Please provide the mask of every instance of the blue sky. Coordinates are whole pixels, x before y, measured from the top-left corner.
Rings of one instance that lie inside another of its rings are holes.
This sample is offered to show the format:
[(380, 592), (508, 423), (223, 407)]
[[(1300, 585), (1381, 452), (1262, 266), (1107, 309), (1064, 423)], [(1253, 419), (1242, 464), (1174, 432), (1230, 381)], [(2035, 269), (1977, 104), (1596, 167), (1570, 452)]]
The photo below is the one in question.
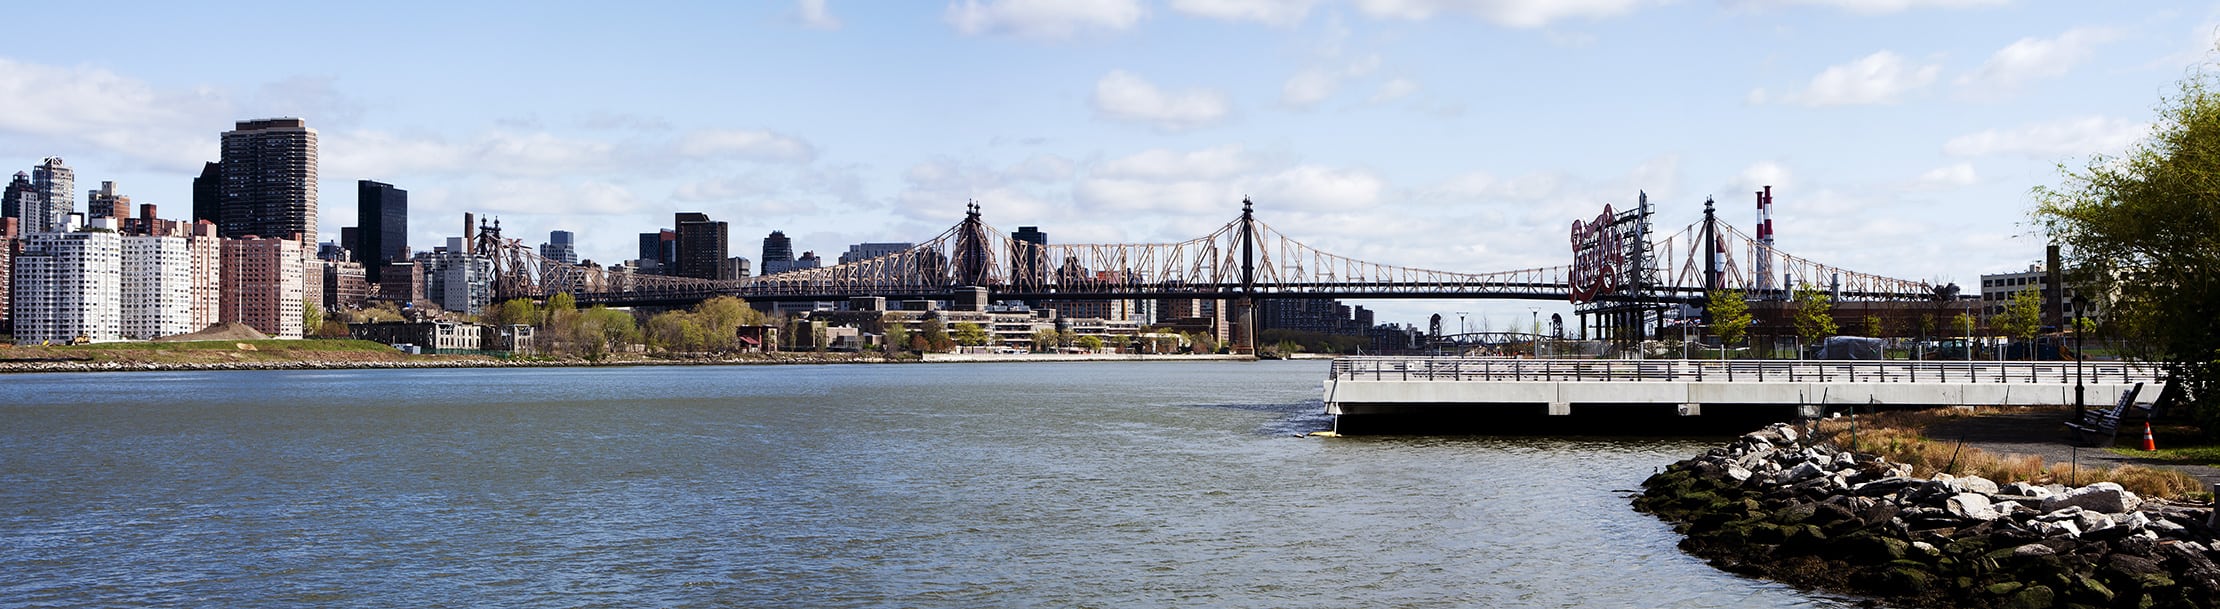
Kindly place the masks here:
[[(1697, 221), (1705, 196), (1717, 198), (1725, 221), (1749, 228), (1756, 187), (1775, 185), (1779, 247), (1796, 255), (1879, 275), (1974, 284), (1981, 273), (2020, 269), (2042, 254), (2025, 224), (2029, 187), (2057, 183), (2057, 165), (2122, 150), (2143, 133), (2162, 97), (2211, 55), (2220, 4), (1966, 0), (976, 0), (870, 3), (827, 1), (725, 3), (221, 3), (37, 3), (12, 9), (0, 48), (0, 167), (61, 155), (78, 171), (80, 191), (106, 180), (170, 218), (190, 212), (190, 181), (235, 119), (303, 116), (321, 133), (321, 232), (327, 241), (354, 221), (354, 180), (381, 179), (412, 191), (412, 246), (422, 250), (458, 233), (463, 211), (498, 216), (510, 233), (537, 244), (551, 228), (577, 231), (582, 256), (605, 261), (632, 257), (635, 234), (668, 225), (674, 211), (702, 211), (731, 223), (735, 254), (756, 257), (761, 236), (776, 228), (830, 259), (854, 242), (926, 240), (957, 221), (972, 198), (999, 229), (1039, 224), (1057, 242), (1165, 242), (1204, 235), (1235, 216), (1246, 194), (1272, 226), (1327, 251), (1388, 264), (1480, 273), (1567, 263), (1566, 226), (1649, 191), (1666, 231)], [(1470, 311), (1499, 327), (1563, 303), (1372, 301), (1382, 321), (1416, 323), (1432, 312)]]

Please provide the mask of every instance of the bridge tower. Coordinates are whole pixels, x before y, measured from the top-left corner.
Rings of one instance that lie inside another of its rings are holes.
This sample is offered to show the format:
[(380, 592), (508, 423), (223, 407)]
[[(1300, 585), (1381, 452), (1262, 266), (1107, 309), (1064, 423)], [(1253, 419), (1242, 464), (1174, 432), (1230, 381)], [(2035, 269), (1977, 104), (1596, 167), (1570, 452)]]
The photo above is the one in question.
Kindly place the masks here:
[(1237, 354), (1255, 354), (1255, 330), (1254, 307), (1255, 281), (1254, 271), (1256, 230), (1253, 214), (1253, 201), (1244, 196), (1240, 235), (1241, 245), (1241, 277), (1240, 292), (1233, 305), (1232, 351)]

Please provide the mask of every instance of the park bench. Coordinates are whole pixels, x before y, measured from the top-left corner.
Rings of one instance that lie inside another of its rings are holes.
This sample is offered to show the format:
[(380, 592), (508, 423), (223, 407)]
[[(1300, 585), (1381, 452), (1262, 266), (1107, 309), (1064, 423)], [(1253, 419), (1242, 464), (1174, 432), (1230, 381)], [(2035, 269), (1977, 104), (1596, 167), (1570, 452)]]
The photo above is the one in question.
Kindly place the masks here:
[(2073, 433), (2077, 441), (2094, 446), (2105, 447), (2113, 444), (2120, 419), (2128, 407), (2135, 403), (2135, 399), (2144, 384), (2139, 382), (2122, 394), (2117, 404), (2107, 408), (2086, 413), (2081, 419), (2064, 423)]

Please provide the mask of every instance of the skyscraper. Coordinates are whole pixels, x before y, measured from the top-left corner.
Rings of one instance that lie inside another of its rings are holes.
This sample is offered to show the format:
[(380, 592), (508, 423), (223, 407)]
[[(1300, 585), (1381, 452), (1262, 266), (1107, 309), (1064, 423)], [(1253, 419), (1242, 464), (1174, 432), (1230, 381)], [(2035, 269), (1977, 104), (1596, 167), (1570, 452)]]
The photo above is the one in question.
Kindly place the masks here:
[(20, 224), (23, 231), (34, 232), (31, 227), (37, 224), (28, 220), (26, 214), (39, 209), (38, 194), (30, 180), (28, 172), (19, 171), (14, 174), (13, 179), (5, 188), (4, 194), (0, 194), (0, 217), (24, 219)]
[(791, 270), (794, 259), (791, 240), (781, 231), (774, 230), (763, 240), (761, 260), (762, 269), (761, 275), (771, 275)]
[(239, 238), (251, 235), (313, 243), (317, 229), (317, 133), (298, 118), (275, 118), (237, 122), (235, 130), (222, 133), (221, 190), (218, 225), (224, 237)]
[(380, 269), (385, 263), (404, 260), (403, 252), (407, 247), (407, 192), (389, 184), (368, 180), (359, 180), (358, 185), (357, 246), (359, 250), (354, 252), (356, 260), (363, 262), (366, 280), (374, 284), (381, 279)]
[(45, 341), (64, 343), (82, 337), (95, 341), (112, 341), (121, 339), (120, 273), (122, 236), (109, 231), (80, 231), (76, 232), (48, 232), (25, 235), (23, 252), (14, 259), (14, 339), (20, 344), (35, 344)]
[(709, 279), (717, 279), (719, 266), (726, 261), (728, 252), (728, 224), (721, 221), (712, 221), (704, 214), (697, 212), (680, 212), (675, 215), (677, 238), (677, 254), (675, 276)]
[(1048, 263), (1045, 248), (1048, 243), (1048, 235), (1034, 226), (1023, 226), (1011, 234), (1014, 251), (1010, 252), (1011, 267), (1011, 279), (1018, 291), (1039, 291), (1044, 289), (1047, 276)]
[(115, 182), (103, 180), (100, 188), (88, 191), (88, 203), (85, 216), (88, 221), (98, 218), (124, 218), (130, 215), (130, 197), (116, 194)]
[(213, 223), (220, 221), (222, 196), (222, 175), (221, 164), (216, 162), (206, 162), (201, 173), (193, 182), (193, 198), (192, 217), (188, 219), (188, 224), (204, 220)]
[(66, 229), (69, 216), (74, 212), (74, 172), (58, 157), (48, 157), (32, 169), (31, 179), (39, 200), (39, 217), (35, 218), (28, 209), (24, 215), (27, 220), (26, 232), (58, 232)]
[(550, 232), (549, 241), (540, 247), (540, 252), (542, 257), (567, 264), (576, 264), (578, 260), (574, 244), (574, 234), (569, 231), (556, 230)]

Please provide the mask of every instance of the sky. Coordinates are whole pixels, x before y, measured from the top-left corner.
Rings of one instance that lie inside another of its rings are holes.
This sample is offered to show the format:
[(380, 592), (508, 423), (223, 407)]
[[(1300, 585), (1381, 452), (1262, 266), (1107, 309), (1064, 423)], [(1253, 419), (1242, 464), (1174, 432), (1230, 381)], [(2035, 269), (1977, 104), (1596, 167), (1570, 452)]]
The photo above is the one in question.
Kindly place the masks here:
[[(500, 218), (506, 235), (539, 244), (550, 230), (575, 231), (581, 256), (606, 263), (635, 257), (637, 234), (671, 226), (673, 212), (698, 211), (730, 223), (733, 254), (758, 259), (762, 236), (778, 229), (830, 261), (855, 242), (927, 241), (958, 222), (971, 200), (1000, 231), (1039, 225), (1055, 243), (1175, 242), (1205, 235), (1238, 216), (1245, 195), (1268, 225), (1317, 249), (1378, 263), (1459, 272), (1490, 272), (1569, 264), (1568, 225), (1648, 192), (1663, 233), (1699, 221), (1705, 198), (1717, 199), (1722, 220), (1754, 233), (1754, 190), (1772, 184), (1780, 250), (1864, 273), (1965, 285), (2039, 261), (2044, 243), (2028, 222), (2031, 188), (2060, 183), (2060, 170), (2131, 147), (2181, 80), (2213, 62), (2220, 3), (1991, 0), (946, 0), (891, 2), (741, 2), (34, 3), (10, 9), (0, 47), (0, 168), (63, 156), (86, 191), (105, 181), (171, 219), (190, 214), (191, 181), (235, 120), (299, 116), (320, 132), (320, 240), (355, 224), (355, 180), (376, 179), (410, 191), (410, 246), (422, 251), (460, 234), (463, 212)], [(1382, 322), (1421, 324), (1430, 313), (1500, 330), (1571, 308), (1561, 302), (1364, 300)]]

